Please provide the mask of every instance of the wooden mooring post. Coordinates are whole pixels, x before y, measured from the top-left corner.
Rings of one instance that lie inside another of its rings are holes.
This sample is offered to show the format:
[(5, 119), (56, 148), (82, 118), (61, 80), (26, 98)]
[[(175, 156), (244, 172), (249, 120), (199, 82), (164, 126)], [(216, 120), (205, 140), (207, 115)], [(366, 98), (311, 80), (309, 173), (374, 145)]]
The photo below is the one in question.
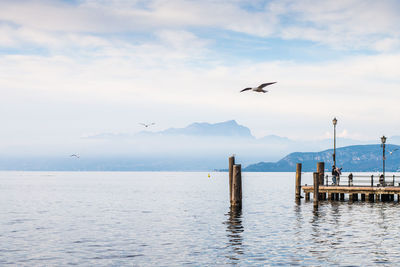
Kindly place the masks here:
[(242, 187), (241, 170), (241, 166), (240, 164), (236, 164), (234, 165), (233, 166), (233, 173), (232, 186), (232, 190), (231, 207), (236, 207), (240, 208), (242, 205)]
[(233, 156), (229, 157), (229, 166), (228, 164), (229, 172), (229, 193), (230, 195), (229, 198), (231, 202), (232, 198), (232, 188), (233, 172), (233, 166), (235, 163), (235, 158), (236, 157)]
[(314, 189), (313, 196), (314, 206), (318, 206), (319, 198), (319, 174), (318, 172), (314, 172), (313, 175), (313, 183)]
[[(324, 162), (318, 162), (317, 165), (317, 170), (319, 177), (319, 185), (324, 185), (324, 166), (325, 166)], [(326, 200), (326, 193), (319, 193), (319, 199), (322, 200)]]
[(324, 185), (324, 166), (325, 166), (324, 162), (318, 162), (317, 165), (317, 171), (319, 174), (319, 183), (320, 185)]
[(301, 196), (301, 173), (302, 165), (301, 163), (297, 163), (296, 166), (296, 173), (295, 190), (295, 194), (296, 200), (300, 200)]

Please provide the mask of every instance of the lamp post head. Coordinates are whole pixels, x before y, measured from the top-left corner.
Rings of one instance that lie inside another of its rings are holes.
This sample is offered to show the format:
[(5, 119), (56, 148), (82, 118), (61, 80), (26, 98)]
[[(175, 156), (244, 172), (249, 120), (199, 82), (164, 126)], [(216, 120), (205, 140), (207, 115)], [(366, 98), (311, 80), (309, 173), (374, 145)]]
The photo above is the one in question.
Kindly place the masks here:
[(336, 117), (335, 117), (332, 122), (333, 122), (333, 125), (336, 126), (337, 122), (337, 121)]
[(381, 138), (382, 145), (383, 144), (385, 144), (387, 137), (385, 137), (384, 134)]

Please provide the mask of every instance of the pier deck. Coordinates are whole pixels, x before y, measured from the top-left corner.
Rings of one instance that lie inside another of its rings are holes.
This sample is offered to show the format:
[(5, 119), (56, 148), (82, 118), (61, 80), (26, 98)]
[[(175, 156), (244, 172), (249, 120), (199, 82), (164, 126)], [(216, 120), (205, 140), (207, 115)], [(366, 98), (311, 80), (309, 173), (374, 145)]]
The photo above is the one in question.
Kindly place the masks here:
[[(400, 194), (400, 187), (398, 186), (375, 187), (363, 186), (327, 186), (319, 185), (319, 193), (343, 193), (348, 194), (352, 193), (352, 194), (356, 193), (361, 194)], [(313, 193), (314, 187), (313, 185), (306, 185), (308, 186), (303, 186), (301, 187), (305, 194), (306, 193)]]
[[(366, 196), (368, 200), (390, 200), (394, 201), (394, 195), (397, 195), (397, 200), (399, 200), (400, 194), (400, 186), (371, 187), (369, 186), (329, 186), (319, 185), (318, 191), (320, 200), (331, 199), (329, 200), (338, 199), (344, 200), (344, 194), (348, 194), (350, 200), (358, 200), (358, 195), (361, 194), (361, 200), (365, 200)], [(310, 200), (310, 193), (314, 193), (314, 185), (304, 185), (306, 186), (301, 186), (301, 188), (305, 194), (306, 200)]]

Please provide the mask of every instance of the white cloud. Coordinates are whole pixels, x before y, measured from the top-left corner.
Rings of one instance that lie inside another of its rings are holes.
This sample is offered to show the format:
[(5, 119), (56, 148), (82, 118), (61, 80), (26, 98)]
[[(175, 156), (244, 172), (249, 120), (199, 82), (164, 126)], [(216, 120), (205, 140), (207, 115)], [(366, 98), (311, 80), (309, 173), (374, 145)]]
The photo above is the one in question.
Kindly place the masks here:
[[(99, 109), (103, 105), (107, 105), (116, 110), (120, 107), (127, 107), (136, 119), (140, 120), (140, 110), (144, 105), (148, 106), (148, 115), (165, 121), (165, 126), (174, 122), (186, 108), (190, 109), (180, 123), (185, 124), (196, 120), (205, 121), (219, 121), (215, 118), (247, 120), (256, 135), (274, 133), (296, 138), (307, 136), (322, 121), (338, 116), (349, 122), (354, 121), (354, 125), (345, 126), (349, 131), (356, 132), (371, 124), (377, 125), (363, 132), (367, 136), (374, 135), (378, 125), (386, 123), (394, 130), (400, 131), (397, 115), (397, 100), (400, 96), (397, 86), (400, 75), (400, 54), (385, 56), (354, 57), (328, 63), (313, 63), (273, 62), (233, 66), (223, 66), (211, 63), (204, 67), (190, 68), (178, 62), (185, 59), (167, 58), (156, 63), (156, 59), (167, 51), (163, 47), (154, 46), (145, 48), (149, 57), (156, 55), (150, 69), (146, 63), (149, 59), (135, 56), (135, 52), (112, 57), (99, 58), (82, 62), (76, 59), (63, 56), (44, 57), (36, 56), (1, 56), (0, 74), (3, 106), (23, 106), (26, 98), (51, 106), (51, 103), (58, 103), (66, 108), (72, 104), (84, 114), (88, 106), (95, 105), (94, 109)], [(261, 83), (260, 77), (265, 77), (266, 73), (279, 82), (270, 88), (270, 93), (263, 95), (237, 92), (244, 87)], [(306, 120), (307, 126), (291, 131), (292, 125), (296, 125), (297, 120)], [(103, 131), (100, 119), (93, 126), (93, 131)], [(268, 125), (258, 124), (259, 119), (269, 119)], [(166, 108), (173, 110), (173, 115), (161, 112)], [(113, 122), (120, 126), (125, 124), (117, 119)], [(19, 99), (22, 94), (25, 98)]]
[[(280, 0), (267, 2), (264, 7), (253, 11), (246, 10), (243, 6), (248, 5), (248, 1), (194, 1), (178, 0), (172, 1), (154, 0), (152, 1), (82, 1), (75, 5), (58, 2), (40, 1), (29, 2), (1, 1), (0, 6), (0, 16), (1, 20), (22, 29), (28, 39), (47, 41), (50, 45), (64, 33), (88, 35), (110, 33), (117, 33), (179, 31), (188, 31), (194, 27), (199, 28), (203, 27), (234, 31), (262, 37), (274, 37), (290, 39), (308, 40), (341, 49), (375, 49), (379, 51), (391, 51), (398, 48), (400, 32), (398, 27), (400, 20), (398, 13), (400, 5), (397, 1), (374, 1), (370, 0), (326, 1), (307, 0), (299, 1)], [(254, 5), (259, 7), (263, 5), (256, 1)], [(3, 33), (3, 40), (7, 43), (11, 42), (5, 38)], [(50, 32), (54, 37), (47, 36)]]
[(326, 1), (307, 0), (303, 1), (278, 1), (274, 3), (275, 7), (279, 6), (278, 10), (284, 10), (283, 14), (290, 15), (289, 27), (281, 26), (282, 37), (309, 40), (343, 49), (375, 49), (383, 39), (388, 38), (399, 40), (400, 31), (397, 26), (400, 22), (400, 18), (398, 12), (400, 6), (397, 1), (365, 1), (361, 0), (335, 1)]
[[(272, 1), (258, 11), (242, 9), (243, 1), (128, 1), (82, 1), (77, 6), (45, 1), (24, 2), (4, 1), (0, 2), (0, 47), (9, 47), (21, 51), (14, 55), (0, 54), (0, 108), (4, 131), (0, 132), (3, 142), (14, 140), (17, 145), (22, 139), (15, 132), (27, 132), (31, 139), (70, 138), (89, 132), (122, 132), (143, 119), (157, 120), (160, 127), (183, 126), (194, 121), (216, 122), (233, 118), (254, 130), (254, 135), (278, 134), (295, 138), (306, 138), (323, 135), (333, 116), (339, 116), (347, 132), (342, 135), (351, 137), (360, 132), (360, 138), (372, 137), (391, 127), (384, 132), (395, 136), (400, 131), (397, 102), (400, 97), (398, 86), (400, 78), (400, 55), (397, 50), (399, 45), (398, 18), (395, 13), (395, 1), (378, 2), (342, 1), (337, 2), (309, 1)], [(202, 29), (232, 30), (253, 35), (310, 40), (340, 48), (372, 48), (385, 54), (349, 56), (326, 62), (300, 62), (279, 60), (264, 62), (244, 58), (231, 65), (212, 48), (217, 36), (195, 34), (193, 28)], [(267, 94), (239, 93), (240, 89), (270, 80), (278, 81)], [(46, 53), (29, 51), (37, 47), (46, 49)], [(147, 38), (135, 38), (130, 35), (145, 34)]]

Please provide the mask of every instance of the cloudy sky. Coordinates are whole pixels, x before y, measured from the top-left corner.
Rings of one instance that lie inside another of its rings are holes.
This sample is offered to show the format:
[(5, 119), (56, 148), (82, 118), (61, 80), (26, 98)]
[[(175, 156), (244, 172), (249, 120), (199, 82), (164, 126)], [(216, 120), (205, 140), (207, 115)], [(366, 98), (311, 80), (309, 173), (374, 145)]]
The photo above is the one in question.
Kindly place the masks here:
[[(63, 146), (72, 146), (86, 135), (108, 132), (115, 133), (136, 132), (142, 130), (138, 122), (156, 122), (155, 131), (173, 127), (183, 127), (192, 122), (217, 122), (234, 119), (251, 129), (256, 137), (273, 134), (296, 139), (314, 139), (330, 137), (333, 117), (339, 117), (338, 130), (341, 136), (359, 139), (378, 139), (383, 134), (390, 136), (400, 134), (399, 102), (400, 98), (400, 1), (349, 0), (323, 1), (202, 0), (198, 1), (172, 0), (106, 0), (37, 1), (1, 0), (0, 5), (0, 148), (3, 153), (37, 151), (38, 147), (51, 151)], [(270, 81), (277, 81), (268, 94), (238, 93), (242, 88)]]

